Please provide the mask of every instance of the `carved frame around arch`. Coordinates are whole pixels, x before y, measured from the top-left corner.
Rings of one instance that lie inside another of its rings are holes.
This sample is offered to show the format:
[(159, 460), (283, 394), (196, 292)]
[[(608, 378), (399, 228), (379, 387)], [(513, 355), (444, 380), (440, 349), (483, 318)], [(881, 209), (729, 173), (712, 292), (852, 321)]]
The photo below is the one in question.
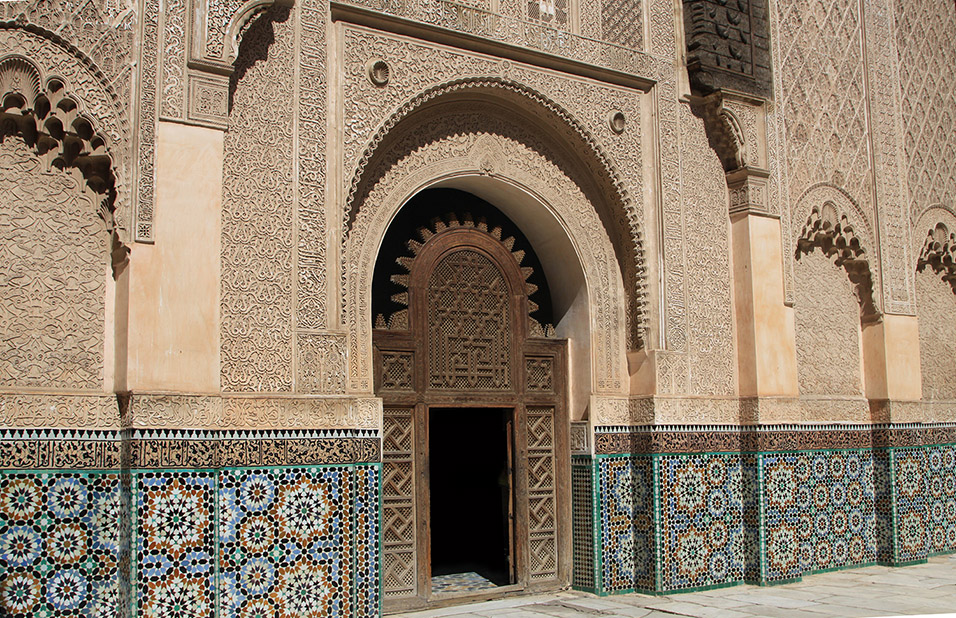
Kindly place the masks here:
[(463, 78), (446, 82), (433, 86), (402, 103), (383, 121), (366, 145), (350, 177), (344, 210), (343, 237), (348, 237), (353, 222), (367, 195), (378, 178), (372, 170), (376, 168), (377, 159), (387, 152), (389, 142), (401, 131), (395, 130), (426, 108), (432, 113), (446, 101), (452, 101), (461, 96), (480, 96), (532, 112), (530, 118), (542, 131), (556, 137), (556, 149), (563, 150), (575, 156), (591, 178), (575, 179), (581, 184), (592, 183), (595, 194), (601, 194), (600, 204), (596, 204), (602, 225), (609, 234), (624, 276), (628, 323), (628, 345), (633, 348), (643, 347), (646, 335), (646, 262), (643, 246), (643, 208), (632, 199), (622, 175), (591, 132), (561, 105), (531, 87), (508, 78), (487, 76)]
[[(382, 175), (358, 209), (344, 246), (346, 268), (344, 285), (346, 320), (349, 336), (349, 387), (352, 392), (370, 392), (372, 388), (371, 294), (372, 276), (380, 245), (391, 222), (401, 207), (418, 192), (441, 181), (468, 177), (508, 184), (529, 196), (558, 221), (577, 252), (587, 286), (591, 314), (592, 392), (607, 394), (626, 394), (628, 385), (626, 370), (626, 325), (623, 302), (624, 288), (612, 244), (596, 212), (579, 188), (552, 163), (525, 146), (500, 135), (468, 133), (454, 138), (427, 139), (414, 155), (397, 161)], [(533, 174), (528, 167), (538, 166), (543, 173)]]

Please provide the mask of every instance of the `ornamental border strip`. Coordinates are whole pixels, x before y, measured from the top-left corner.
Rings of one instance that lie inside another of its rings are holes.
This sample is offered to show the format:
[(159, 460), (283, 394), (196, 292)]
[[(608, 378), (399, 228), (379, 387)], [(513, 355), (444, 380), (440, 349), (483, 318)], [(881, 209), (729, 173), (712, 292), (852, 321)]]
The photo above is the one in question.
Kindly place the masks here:
[(789, 425), (771, 425), (757, 428), (745, 426), (722, 425), (708, 426), (699, 425), (633, 426), (600, 426), (595, 429), (595, 454), (663, 453), (767, 452), (849, 449), (906, 448), (956, 443), (956, 423), (845, 425), (830, 424), (809, 426)]

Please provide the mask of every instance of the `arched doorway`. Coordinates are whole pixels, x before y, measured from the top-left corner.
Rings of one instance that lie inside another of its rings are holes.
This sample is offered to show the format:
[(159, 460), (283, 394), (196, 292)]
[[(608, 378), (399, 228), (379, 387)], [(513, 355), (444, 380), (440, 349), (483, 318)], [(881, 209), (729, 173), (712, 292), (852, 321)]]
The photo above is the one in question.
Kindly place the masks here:
[(460, 190), (435, 189), (422, 192), (405, 205), (386, 235), (376, 265), (373, 287), (375, 390), (383, 400), (383, 576), (387, 610), (405, 609), (454, 598), (563, 587), (570, 575), (569, 474), (566, 341), (553, 338), (547, 282), (531, 246), (517, 227), (488, 203)]

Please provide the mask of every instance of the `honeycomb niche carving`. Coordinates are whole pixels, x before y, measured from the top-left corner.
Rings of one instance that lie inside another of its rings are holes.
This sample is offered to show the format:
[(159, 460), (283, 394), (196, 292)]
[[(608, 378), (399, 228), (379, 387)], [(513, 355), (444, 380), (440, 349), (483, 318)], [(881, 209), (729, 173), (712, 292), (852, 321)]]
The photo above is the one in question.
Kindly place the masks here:
[(951, 232), (945, 224), (941, 222), (928, 231), (928, 232), (918, 259), (917, 271), (922, 272), (928, 266), (952, 287), (954, 293), (956, 293), (956, 233)]
[(865, 323), (872, 323), (881, 320), (881, 315), (874, 303), (872, 276), (868, 257), (847, 216), (841, 213), (833, 202), (827, 201), (821, 206), (814, 206), (797, 242), (796, 260), (818, 248), (837, 265), (844, 268), (851, 282), (860, 307), (861, 320)]
[(92, 118), (81, 109), (80, 98), (72, 96), (63, 80), (53, 77), (44, 81), (38, 68), (26, 58), (11, 55), (0, 62), (0, 140), (14, 135), (20, 137), (47, 169), (76, 170), (84, 179), (86, 187), (97, 203), (96, 213), (104, 222), (111, 238), (110, 255), (114, 277), (128, 264), (128, 248), (121, 242), (117, 222), (114, 215), (117, 192), (112, 157), (108, 148), (108, 138), (99, 131)]

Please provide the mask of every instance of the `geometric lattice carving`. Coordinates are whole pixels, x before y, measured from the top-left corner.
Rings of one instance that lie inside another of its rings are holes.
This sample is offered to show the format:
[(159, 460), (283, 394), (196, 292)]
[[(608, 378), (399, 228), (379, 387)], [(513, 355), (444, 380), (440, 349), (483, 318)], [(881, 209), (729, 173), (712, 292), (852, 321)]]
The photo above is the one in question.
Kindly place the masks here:
[(412, 408), (385, 408), (383, 423), (383, 484), (382, 489), (383, 511), (383, 583), (386, 597), (415, 596), (417, 589), (417, 561), (415, 523), (415, 470), (413, 454), (414, 438)]
[(569, 4), (570, 0), (526, 0), (528, 9), (528, 19), (541, 22), (556, 28), (567, 28), (569, 25)]
[(950, 284), (956, 294), (956, 233), (951, 233), (943, 223), (938, 223), (933, 229), (929, 230), (917, 262), (917, 271), (922, 272), (928, 265), (932, 267), (934, 272), (941, 275), (942, 279)]
[(98, 196), (98, 215), (103, 219), (112, 238), (111, 257), (115, 276), (127, 263), (128, 249), (121, 244), (114, 215), (116, 191), (112, 160), (108, 151), (106, 138), (95, 128), (94, 121), (80, 110), (80, 100), (67, 93), (64, 82), (57, 78), (49, 79), (45, 87), (41, 87), (40, 73), (31, 62), (22, 57), (12, 56), (0, 61), (0, 139), (8, 135), (19, 135), (47, 167), (74, 168), (82, 174), (88, 188)]
[(464, 250), (454, 252), (441, 260), (432, 273), (428, 291), (428, 327), (430, 334), (429, 359), (429, 387), (436, 388), (507, 390), (511, 385), (511, 336), (509, 304), (510, 294), (506, 281), (496, 266), (485, 256), (475, 251)]
[(526, 370), (527, 390), (530, 392), (552, 392), (553, 388), (553, 359), (550, 357), (526, 357)]
[(824, 254), (833, 259), (836, 265), (844, 268), (854, 286), (854, 291), (860, 306), (861, 320), (865, 323), (880, 321), (881, 315), (874, 305), (872, 275), (868, 259), (862, 246), (846, 216), (838, 211), (835, 203), (827, 201), (822, 207), (814, 206), (798, 240), (796, 258), (809, 253), (815, 248), (820, 248)]
[(643, 45), (643, 19), (642, 0), (615, 0), (611, 2), (605, 2), (601, 9), (602, 31), (602, 40), (633, 49), (641, 49)]
[(551, 579), (557, 577), (556, 549), (557, 541), (555, 483), (555, 444), (553, 407), (530, 407), (527, 411), (528, 471), (529, 545), (530, 575), (532, 580)]
[(381, 388), (384, 390), (399, 390), (408, 391), (413, 390), (414, 386), (413, 381), (413, 353), (409, 352), (382, 352), (382, 371)]

